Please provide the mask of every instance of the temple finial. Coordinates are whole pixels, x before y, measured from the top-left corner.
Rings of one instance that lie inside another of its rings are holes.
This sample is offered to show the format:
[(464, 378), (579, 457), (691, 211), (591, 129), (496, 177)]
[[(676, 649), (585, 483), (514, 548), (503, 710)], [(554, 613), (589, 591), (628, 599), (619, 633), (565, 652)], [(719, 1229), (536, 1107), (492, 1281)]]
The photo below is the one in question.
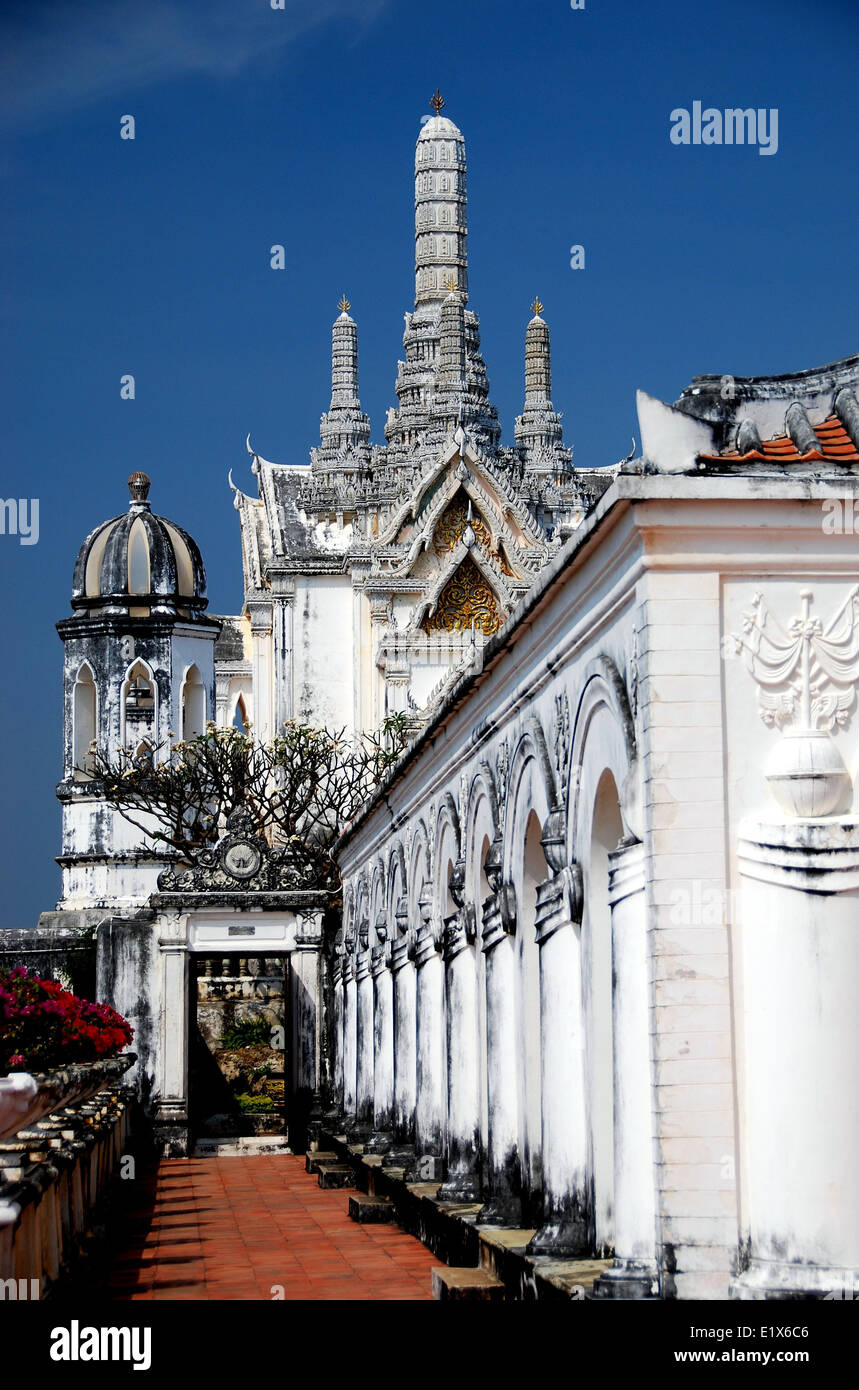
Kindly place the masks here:
[(457, 280), (454, 276), (450, 276), (446, 281), (446, 287), (449, 292), (454, 292), (458, 289), (458, 284)]
[(351, 308), (351, 304), (345, 294), (343, 294), (337, 306), (341, 311), (345, 313)]
[(437, 88), (431, 99), (431, 104), (437, 116), (440, 116), (441, 111), (446, 103), (440, 92), (440, 88)]
[(132, 504), (146, 504), (151, 484), (150, 478), (144, 472), (136, 471), (129, 476), (128, 485)]
[(533, 314), (536, 316), (541, 314), (544, 306), (539, 297), (536, 297), (530, 307)]

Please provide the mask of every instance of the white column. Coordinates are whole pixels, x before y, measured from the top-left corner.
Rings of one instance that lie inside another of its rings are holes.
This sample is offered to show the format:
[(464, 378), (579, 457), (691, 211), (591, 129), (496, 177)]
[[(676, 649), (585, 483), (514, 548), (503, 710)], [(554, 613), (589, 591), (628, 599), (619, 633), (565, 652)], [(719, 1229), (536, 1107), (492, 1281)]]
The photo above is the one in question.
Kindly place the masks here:
[(344, 1119), (347, 1126), (357, 1123), (357, 983), (355, 977), (355, 968), (354, 957), (350, 954), (345, 957), (343, 968), (344, 996), (343, 1067), (344, 1067), (343, 1096)]
[(357, 997), (357, 1129), (364, 1134), (372, 1131), (374, 1096), (373, 982), (370, 970), (370, 955), (369, 948), (358, 954), (356, 965)]
[(373, 1136), (366, 1148), (366, 1152), (383, 1153), (390, 1148), (393, 1136), (394, 1037), (393, 982), (387, 945), (383, 944), (373, 949), (371, 966), (374, 1012), (373, 1016), (374, 1072), (373, 1113)]
[(441, 930), (425, 918), (415, 947), (417, 1036), (416, 1072), (417, 1076), (416, 1121), (416, 1136), (417, 1174), (429, 1180), (442, 1177), (442, 1159), (444, 1147), (444, 1118), (446, 1098), (445, 1065), (444, 967), (441, 953)]
[(333, 1018), (332, 1023), (331, 1104), (334, 1111), (342, 1112), (344, 1108), (344, 1056), (343, 1052), (344, 1034), (344, 1008), (343, 957), (336, 957), (332, 969)]
[(277, 576), (275, 580), (277, 596), (272, 605), (273, 689), (273, 733), (281, 729), (284, 723), (294, 716), (294, 606), (295, 602), (294, 581), (292, 577)]
[(290, 1146), (297, 1152), (307, 1147), (307, 1126), (318, 1099), (319, 1069), (318, 1030), (319, 1018), (319, 953), (317, 945), (308, 944), (291, 952), (288, 977), (292, 1043), (291, 1088), (288, 1096), (287, 1125)]
[(740, 961), (743, 1007), (740, 1025), (745, 1077), (739, 1136), (743, 1198), (743, 1238), (749, 1252), (748, 1266), (733, 1283), (732, 1295), (741, 1298), (855, 1296), (859, 1290), (859, 1052), (857, 1037), (859, 1005), (859, 829), (854, 818), (743, 825), (740, 830)]
[(255, 601), (247, 604), (251, 624), (252, 642), (253, 709), (251, 714), (254, 738), (264, 742), (273, 736), (272, 686), (272, 616), (270, 603)]
[(410, 955), (410, 942), (407, 935), (398, 938), (392, 945), (391, 964), (393, 980), (394, 1030), (394, 1137), (397, 1151), (413, 1148), (415, 1137), (417, 1079), (416, 1074), (416, 973), (413, 960)]
[(187, 935), (187, 918), (173, 912), (158, 922), (158, 944), (161, 955), (161, 994), (156, 1024), (160, 1029), (160, 1045), (156, 1081), (155, 1128), (165, 1155), (184, 1156), (188, 1154), (190, 1140), (188, 1106), (189, 970)]
[(483, 1224), (519, 1225), (521, 1221), (521, 1173), (518, 1143), (518, 1073), (520, 1062), (518, 1055), (515, 1007), (517, 973), (513, 935), (516, 923), (515, 900), (512, 886), (503, 884), (483, 905), (483, 950), (485, 954), (488, 1116), (488, 1198), (477, 1219)]
[(588, 1143), (585, 1066), (585, 1034), (581, 964), (581, 882), (576, 872), (567, 868), (537, 886), (536, 931), (540, 954), (541, 1068), (543, 1078), (541, 1116), (544, 1204), (544, 1224), (528, 1246), (528, 1253), (578, 1258), (590, 1252), (592, 1239), (592, 1206), (588, 1176)]
[(644, 846), (638, 841), (620, 845), (609, 857), (609, 901), (611, 906), (613, 990), (614, 1177), (615, 1262), (600, 1281), (599, 1291), (604, 1297), (637, 1298), (650, 1296), (657, 1276), (655, 1244), (655, 1195), (656, 1187), (649, 1015), (649, 981)]
[(444, 939), (446, 970), (447, 1112), (446, 1179), (439, 1191), (439, 1196), (449, 1200), (474, 1201), (480, 1198), (479, 1146), (480, 1058), (478, 1027), (478, 985), (474, 922), (467, 905), (446, 921)]

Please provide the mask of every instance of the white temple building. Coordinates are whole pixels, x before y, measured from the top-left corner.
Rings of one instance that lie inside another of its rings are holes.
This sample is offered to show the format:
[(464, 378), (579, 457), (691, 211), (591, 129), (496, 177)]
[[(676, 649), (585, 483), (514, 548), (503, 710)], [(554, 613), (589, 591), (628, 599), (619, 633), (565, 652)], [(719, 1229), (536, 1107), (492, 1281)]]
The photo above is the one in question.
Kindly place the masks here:
[(399, 406), (387, 412), (384, 445), (370, 445), (370, 423), (361, 409), (358, 386), (358, 329), (344, 298), (332, 330), (332, 398), (309, 462), (274, 464), (252, 453), (259, 496), (233, 493), (241, 525), (246, 600), (240, 620), (227, 620), (218, 670), (218, 708), (221, 721), (230, 722), (238, 702), (261, 738), (295, 716), (336, 728), (375, 729), (388, 713), (433, 708), (449, 675), (470, 661), (485, 638), (496, 632), (609, 482), (598, 470), (575, 471), (552, 403), (549, 331), (537, 300), (525, 336), (525, 400), (512, 447), (504, 447), (480, 346), (478, 318), (468, 306), (465, 142), (459, 129), (439, 111), (420, 130), (415, 157), (415, 308), (407, 314), (396, 388)]
[[(697, 376), (673, 406), (639, 393), (640, 452), (617, 465), (577, 470), (552, 401), (549, 332), (537, 300), (525, 332), (525, 404), (504, 446), (467, 291), (465, 142), (438, 100), (416, 143), (415, 295), (382, 444), (373, 444), (358, 393), (358, 329), (344, 298), (332, 330), (332, 397), (309, 461), (270, 463), (251, 450), (258, 496), (235, 489), (246, 587), (239, 616), (207, 618), (203, 566), (191, 537), (148, 509), (148, 479), (132, 479), (132, 508), (88, 536), (76, 569), (72, 616), (59, 624), (66, 651), (63, 894), (56, 916), (99, 926), (100, 994), (135, 1023), (141, 1093), (168, 1150), (189, 1151), (189, 1000), (194, 956), (286, 955), (294, 1082), (327, 1135), (472, 1228), (518, 1231), (532, 1284), (567, 1261), (604, 1260), (597, 1297), (818, 1298), (859, 1282), (859, 713), (859, 565), (854, 524), (859, 487), (859, 356), (776, 377)], [(235, 822), (211, 862), (182, 878), (142, 847), (79, 770), (91, 737), (118, 742), (241, 719), (266, 740), (288, 719), (368, 731), (397, 711), (412, 715), (417, 735), (338, 844), (343, 908), (277, 880), (268, 847)]]

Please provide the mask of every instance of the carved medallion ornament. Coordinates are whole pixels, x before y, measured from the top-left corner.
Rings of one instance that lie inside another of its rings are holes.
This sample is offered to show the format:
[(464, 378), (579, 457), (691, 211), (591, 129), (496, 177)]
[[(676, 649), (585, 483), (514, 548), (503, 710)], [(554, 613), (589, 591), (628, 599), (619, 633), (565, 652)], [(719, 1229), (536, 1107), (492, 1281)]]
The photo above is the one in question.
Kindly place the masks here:
[(426, 632), (443, 631), (468, 631), (473, 627), (487, 636), (492, 635), (498, 631), (503, 621), (494, 593), (475, 563), (469, 556), (462, 563), (444, 586), (439, 596), (434, 613), (426, 619), (424, 624)]
[(290, 889), (311, 889), (317, 886), (313, 866), (297, 861), (293, 852), (287, 847), (271, 847), (256, 831), (252, 815), (243, 807), (238, 807), (228, 816), (226, 833), (213, 849), (197, 852), (193, 863), (185, 867), (178, 865), (163, 870), (158, 877), (158, 887), (160, 892), (233, 892), (282, 891)]

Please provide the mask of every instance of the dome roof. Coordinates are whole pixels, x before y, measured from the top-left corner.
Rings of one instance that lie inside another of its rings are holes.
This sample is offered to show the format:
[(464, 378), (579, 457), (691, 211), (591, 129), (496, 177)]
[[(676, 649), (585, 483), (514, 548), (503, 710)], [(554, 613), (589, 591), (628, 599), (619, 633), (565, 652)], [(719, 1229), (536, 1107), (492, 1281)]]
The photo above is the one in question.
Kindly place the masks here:
[(127, 513), (104, 522), (90, 533), (80, 550), (74, 569), (72, 606), (77, 609), (87, 608), (131, 611), (133, 616), (145, 616), (147, 610), (160, 614), (179, 613), (185, 617), (207, 606), (205, 572), (199, 549), (193, 539), (175, 523), (153, 514), (148, 499), (150, 480), (145, 473), (136, 472), (128, 479), (131, 501)]
[(421, 127), (418, 138), (418, 143), (436, 138), (452, 138), (465, 142), (462, 133), (452, 120), (439, 114), (427, 119)]

